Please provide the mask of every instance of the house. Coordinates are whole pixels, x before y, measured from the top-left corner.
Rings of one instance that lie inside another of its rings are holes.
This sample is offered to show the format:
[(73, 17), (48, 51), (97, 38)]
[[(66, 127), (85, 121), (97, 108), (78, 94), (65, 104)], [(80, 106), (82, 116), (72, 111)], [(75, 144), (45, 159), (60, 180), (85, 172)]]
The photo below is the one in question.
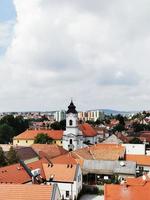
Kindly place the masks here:
[(101, 160), (84, 160), (83, 165), (82, 163), (83, 181), (86, 184), (95, 184), (93, 185), (104, 184), (102, 183), (106, 181), (112, 182), (112, 181), (117, 175), (117, 180), (121, 180), (127, 177), (135, 177), (136, 173), (136, 162), (130, 161), (121, 161), (115, 160), (117, 161)]
[(32, 185), (14, 184), (0, 184), (0, 199), (3, 200), (61, 200), (60, 193), (58, 186), (56, 184), (52, 185)]
[[(47, 160), (43, 159), (39, 160), (28, 164), (26, 165), (24, 162), (11, 165), (3, 167), (0, 168), (0, 183), (3, 184), (32, 184), (34, 176), (34, 174), (36, 170), (38, 171), (38, 175), (41, 176), (43, 178), (45, 178), (45, 174), (44, 173), (42, 164), (45, 163), (47, 163)], [(38, 178), (42, 179), (40, 177)]]
[(144, 144), (122, 144), (122, 146), (124, 146), (126, 150), (126, 154), (139, 155), (145, 155), (146, 151), (146, 145)]
[(149, 172), (150, 170), (150, 155), (132, 155), (126, 154), (126, 160), (129, 161), (135, 161), (137, 164), (137, 169), (140, 173), (140, 171), (142, 172), (144, 171)]
[(53, 143), (54, 143), (58, 145), (62, 146), (62, 141), (63, 131), (61, 130), (26, 130), (26, 131), (13, 138), (13, 145), (24, 146), (29, 146), (35, 143), (34, 142), (34, 141), (37, 135), (42, 133), (43, 134), (47, 134), (51, 139), (52, 137)]
[(133, 178), (127, 179), (124, 183), (120, 185), (112, 184), (105, 184), (104, 187), (104, 200), (149, 200), (150, 198), (150, 180), (149, 175), (145, 176), (137, 178)]
[(115, 134), (112, 134), (112, 135), (105, 139), (102, 143), (109, 144), (121, 144), (124, 142), (122, 140), (118, 138)]
[(97, 143), (97, 133), (95, 129), (89, 124), (87, 123), (82, 123), (84, 124), (80, 124), (79, 127), (80, 131), (82, 132), (83, 136), (84, 139), (83, 139), (85, 143), (93, 144)]
[(68, 151), (62, 148), (64, 147), (60, 146), (56, 145), (58, 144), (32, 144), (32, 146), (31, 146), (33, 150), (37, 153), (40, 158), (43, 158), (44, 157), (48, 159), (49, 160), (51, 159), (67, 153)]
[(71, 155), (76, 159), (96, 160), (117, 160), (124, 159), (125, 155), (125, 147), (122, 146), (117, 144), (105, 144), (99, 143), (101, 144), (97, 144), (86, 147), (79, 149), (76, 150), (71, 152)]
[(57, 183), (61, 194), (61, 198), (64, 199), (70, 199), (75, 200), (77, 197), (82, 188), (82, 174), (80, 166), (77, 164), (53, 164), (47, 163), (49, 164), (43, 164), (43, 169), (44, 171), (47, 184), (53, 184)]
[(30, 147), (25, 147), (15, 146), (15, 150), (18, 158), (21, 160), (23, 160), (27, 165), (27, 163), (31, 163), (39, 160), (39, 157), (37, 153)]

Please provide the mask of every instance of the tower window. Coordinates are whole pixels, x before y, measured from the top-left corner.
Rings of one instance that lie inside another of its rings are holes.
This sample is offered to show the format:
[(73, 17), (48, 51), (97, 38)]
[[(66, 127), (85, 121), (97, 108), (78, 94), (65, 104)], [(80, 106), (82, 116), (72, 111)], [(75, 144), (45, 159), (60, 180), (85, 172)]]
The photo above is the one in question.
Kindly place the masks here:
[(70, 144), (72, 144), (72, 139), (70, 139)]
[(72, 126), (73, 122), (72, 120), (69, 120), (69, 125)]

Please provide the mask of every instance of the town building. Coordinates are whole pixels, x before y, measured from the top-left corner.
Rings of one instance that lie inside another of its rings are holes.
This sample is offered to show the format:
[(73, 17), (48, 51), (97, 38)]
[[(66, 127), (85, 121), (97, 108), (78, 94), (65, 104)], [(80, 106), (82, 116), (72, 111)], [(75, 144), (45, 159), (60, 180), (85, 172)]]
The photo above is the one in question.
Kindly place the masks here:
[(59, 110), (61, 111), (56, 111), (55, 114), (55, 118), (54, 116), (55, 121), (58, 121), (59, 122), (66, 119), (66, 111), (64, 110)]
[(43, 169), (44, 171), (47, 184), (53, 184), (57, 183), (61, 194), (61, 198), (68, 200), (66, 199), (76, 200), (79, 193), (82, 189), (82, 174), (80, 166), (77, 164), (57, 164), (50, 163), (46, 164), (43, 164)]
[(79, 120), (85, 121), (84, 122), (89, 120), (90, 121), (94, 121), (95, 122), (97, 120), (103, 120), (104, 118), (104, 113), (102, 111), (98, 110), (93, 110), (93, 111), (79, 112), (78, 115)]
[(61, 146), (62, 145), (62, 141), (63, 131), (61, 130), (26, 130), (26, 131), (13, 138), (13, 145), (24, 146), (29, 146), (33, 144), (35, 139), (38, 134), (46, 134), (53, 140), (52, 142), (56, 144)]
[(150, 198), (150, 178), (149, 174), (147, 175), (143, 175), (142, 177), (136, 178), (130, 178), (125, 181), (123, 181), (121, 185), (113, 184), (105, 184), (104, 187), (104, 200), (149, 200)]
[(69, 104), (68, 109), (66, 113), (66, 131), (64, 131), (63, 136), (63, 148), (70, 151), (84, 147), (83, 146), (83, 135), (78, 126), (78, 114), (76, 110), (76, 108), (72, 101), (71, 100), (70, 106)]

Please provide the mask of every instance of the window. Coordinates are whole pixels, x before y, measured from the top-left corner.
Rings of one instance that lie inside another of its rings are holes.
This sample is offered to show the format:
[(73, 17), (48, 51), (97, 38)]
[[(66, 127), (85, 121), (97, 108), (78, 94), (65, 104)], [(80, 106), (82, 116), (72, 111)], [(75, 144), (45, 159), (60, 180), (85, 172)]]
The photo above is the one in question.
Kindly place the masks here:
[(70, 144), (72, 144), (72, 139), (70, 139)]
[(19, 140), (17, 140), (17, 143), (19, 143)]
[(62, 145), (62, 140), (61, 143)]
[(73, 122), (72, 120), (69, 120), (69, 125), (72, 126)]
[(66, 197), (69, 197), (69, 191), (66, 191)]
[(26, 143), (28, 143), (28, 141), (26, 139)]
[(81, 180), (81, 175), (79, 175), (78, 178), (78, 182), (82, 181)]

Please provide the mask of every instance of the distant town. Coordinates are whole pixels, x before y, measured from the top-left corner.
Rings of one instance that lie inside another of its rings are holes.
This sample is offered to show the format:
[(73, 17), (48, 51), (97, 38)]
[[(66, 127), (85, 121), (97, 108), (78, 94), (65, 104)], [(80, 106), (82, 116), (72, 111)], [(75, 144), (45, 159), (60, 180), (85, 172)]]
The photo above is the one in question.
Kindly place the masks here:
[[(58, 200), (62, 199), (66, 200), (89, 199), (113, 200), (118, 199), (124, 200), (129, 199), (148, 199), (150, 190), (150, 112), (146, 111), (123, 114), (117, 113), (116, 115), (112, 113), (109, 115), (100, 110), (94, 110), (83, 112), (78, 112), (76, 106), (72, 100), (66, 110), (47, 112), (26, 112), (2, 113), (0, 119), (0, 181), (1, 195), (0, 199), (6, 199), (6, 195), (10, 194), (12, 199), (17, 199), (18, 194), (22, 200), (27, 199), (32, 199), (33, 195), (38, 200)], [(31, 192), (27, 193), (28, 189)]]

